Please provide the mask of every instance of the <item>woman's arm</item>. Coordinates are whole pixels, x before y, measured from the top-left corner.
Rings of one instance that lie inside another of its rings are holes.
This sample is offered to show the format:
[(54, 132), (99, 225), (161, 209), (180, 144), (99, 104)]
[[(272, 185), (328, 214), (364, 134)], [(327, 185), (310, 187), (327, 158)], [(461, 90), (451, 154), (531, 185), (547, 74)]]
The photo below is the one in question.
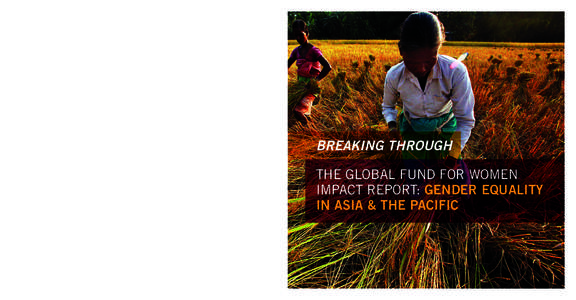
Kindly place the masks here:
[(396, 123), (396, 117), (397, 113), (396, 106), (398, 99), (398, 92), (396, 88), (395, 80), (392, 79), (394, 72), (389, 71), (385, 79), (383, 100), (382, 107), (382, 113), (386, 121), (390, 127), (395, 127)]
[(320, 73), (316, 78), (317, 80), (321, 80), (322, 79), (330, 72), (332, 68), (329, 62), (322, 56), (321, 55), (318, 59), (318, 60), (322, 66), (322, 69)]
[(288, 68), (290, 68), (290, 67), (296, 60), (296, 58), (291, 56), (290, 58), (289, 56), (288, 63)]
[(288, 69), (297, 59), (297, 52), (299, 47), (297, 47), (293, 49), (289, 57), (288, 62)]
[(471, 134), (471, 131), (475, 124), (474, 109), (475, 101), (470, 79), (466, 67), (461, 64), (455, 73), (453, 79), (453, 87), (451, 100), (453, 104), (453, 112), (457, 120), (457, 126), (456, 131), (460, 132), (461, 138), (461, 149), (463, 149)]

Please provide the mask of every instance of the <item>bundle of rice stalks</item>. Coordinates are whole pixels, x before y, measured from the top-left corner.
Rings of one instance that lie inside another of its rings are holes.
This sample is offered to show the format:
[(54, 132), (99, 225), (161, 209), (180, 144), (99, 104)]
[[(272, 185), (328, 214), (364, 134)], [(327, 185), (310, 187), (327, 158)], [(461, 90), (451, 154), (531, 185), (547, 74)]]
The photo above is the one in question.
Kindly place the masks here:
[(337, 99), (339, 100), (344, 99), (349, 99), (350, 97), (351, 89), (348, 84), (346, 79), (346, 75), (347, 75), (346, 71), (341, 71), (338, 67), (337, 73), (333, 80), (331, 82), (335, 90)]
[(558, 63), (552, 62), (554, 63), (549, 63), (546, 67), (548, 70), (548, 72), (545, 79), (542, 81), (538, 87), (538, 89), (544, 89), (549, 83), (555, 79), (555, 72), (560, 66), (560, 64)]
[(490, 61), (491, 63), (490, 67), (487, 70), (483, 75), (484, 82), (485, 81), (489, 81), (495, 78), (496, 76), (496, 72), (499, 66), (503, 61), (500, 59), (496, 58), (492, 58)]
[(361, 92), (368, 92), (376, 95), (375, 89), (376, 85), (372, 77), (371, 71), (373, 64), (372, 56), (371, 60), (364, 60), (364, 66), (361, 70), (359, 76), (353, 85), (354, 89), (355, 89)]
[(544, 97), (551, 99), (555, 98), (559, 98), (562, 96), (563, 92), (563, 87), (562, 83), (564, 80), (564, 71), (562, 70), (556, 70), (554, 73), (555, 80), (545, 89), (540, 92), (539, 94)]
[(358, 61), (354, 61), (351, 63), (352, 69), (356, 71), (359, 66), (359, 65)]
[(506, 70), (506, 76), (500, 83), (497, 87), (491, 90), (490, 95), (493, 98), (498, 100), (502, 98), (505, 93), (509, 90), (505, 88), (506, 85), (510, 85), (514, 83), (518, 69), (515, 67), (508, 67)]
[(294, 80), (290, 81), (288, 87), (288, 98), (289, 112), (293, 109), (305, 95), (312, 94), (318, 95), (317, 100), (320, 96), (320, 90), (319, 86), (318, 81), (314, 79), (310, 79), (308, 83), (302, 81)]
[(523, 72), (518, 75), (517, 81), (518, 85), (517, 89), (513, 92), (513, 104), (526, 105), (532, 98), (531, 94), (529, 91), (527, 85), (528, 82), (535, 77), (534, 73), (527, 72)]
[(504, 80), (505, 83), (512, 83), (514, 80), (518, 71), (519, 70), (515, 67), (508, 67), (506, 70), (506, 76)]

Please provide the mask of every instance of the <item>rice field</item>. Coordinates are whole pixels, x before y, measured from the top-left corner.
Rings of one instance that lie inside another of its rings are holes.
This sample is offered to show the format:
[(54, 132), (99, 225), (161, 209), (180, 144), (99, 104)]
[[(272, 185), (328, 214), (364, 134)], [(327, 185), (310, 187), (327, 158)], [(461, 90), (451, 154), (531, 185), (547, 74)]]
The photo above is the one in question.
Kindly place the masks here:
[[(308, 125), (298, 124), (291, 114), (292, 107), (288, 107), (288, 279), (288, 287), (295, 288), (564, 288), (564, 224), (520, 223), (509, 224), (481, 223), (458, 224), (416, 223), (353, 223), (307, 223), (304, 216), (305, 188), (304, 164), (306, 159), (338, 158), (343, 159), (372, 159), (397, 158), (393, 152), (377, 156), (360, 152), (330, 153), (313, 151), (317, 138), (340, 132), (386, 132), (387, 126), (381, 114), (381, 103), (384, 80), (387, 70), (401, 60), (395, 41), (310, 41), (319, 47), (333, 68), (332, 72), (318, 83), (320, 101), (315, 105)], [(439, 53), (455, 57), (465, 52), (470, 53), (465, 62), (469, 72), (475, 96), (476, 125), (463, 154), (464, 159), (472, 160), (493, 159), (535, 160), (546, 159), (564, 159), (564, 44), (464, 43), (447, 42)], [(288, 69), (288, 98), (294, 97), (296, 65)], [(288, 55), (297, 44), (289, 41)]]

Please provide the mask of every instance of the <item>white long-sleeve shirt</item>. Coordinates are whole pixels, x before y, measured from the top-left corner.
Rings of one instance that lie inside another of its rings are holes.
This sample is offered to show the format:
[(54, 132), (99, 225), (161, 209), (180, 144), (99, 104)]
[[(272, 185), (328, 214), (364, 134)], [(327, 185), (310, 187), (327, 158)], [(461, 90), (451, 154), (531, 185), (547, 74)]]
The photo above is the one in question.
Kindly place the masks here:
[(457, 129), (461, 135), (461, 149), (463, 149), (470, 136), (475, 123), (474, 112), (474, 95), (466, 66), (462, 63), (457, 63), (453, 69), (449, 67), (456, 59), (443, 55), (439, 55), (438, 60), (428, 76), (424, 92), (421, 88), (416, 76), (406, 69), (403, 62), (392, 67), (386, 75), (382, 108), (384, 117), (387, 122), (396, 121), (397, 111), (395, 107), (400, 98), (404, 109), (412, 119), (421, 118), (432, 118), (444, 115), (452, 110), (457, 121)]

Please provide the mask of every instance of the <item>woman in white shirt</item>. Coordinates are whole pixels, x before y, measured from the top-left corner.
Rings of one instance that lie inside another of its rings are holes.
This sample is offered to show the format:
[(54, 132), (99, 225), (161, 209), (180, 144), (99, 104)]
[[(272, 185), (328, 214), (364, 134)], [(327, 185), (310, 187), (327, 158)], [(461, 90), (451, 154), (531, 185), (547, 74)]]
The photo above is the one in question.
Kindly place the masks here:
[[(444, 39), (444, 28), (436, 16), (427, 12), (418, 12), (412, 14), (405, 20), (398, 45), (404, 61), (392, 67), (386, 75), (382, 108), (390, 131), (399, 131), (406, 146), (412, 141), (412, 145), (419, 145), (423, 147), (402, 147), (402, 155), (404, 159), (446, 160), (447, 164), (454, 165), (466, 143), (474, 126), (474, 96), (466, 66), (455, 59), (438, 53)], [(452, 141), (450, 149), (437, 150), (427, 146), (440, 140)], [(396, 106), (402, 104), (402, 111), (398, 114)]]

